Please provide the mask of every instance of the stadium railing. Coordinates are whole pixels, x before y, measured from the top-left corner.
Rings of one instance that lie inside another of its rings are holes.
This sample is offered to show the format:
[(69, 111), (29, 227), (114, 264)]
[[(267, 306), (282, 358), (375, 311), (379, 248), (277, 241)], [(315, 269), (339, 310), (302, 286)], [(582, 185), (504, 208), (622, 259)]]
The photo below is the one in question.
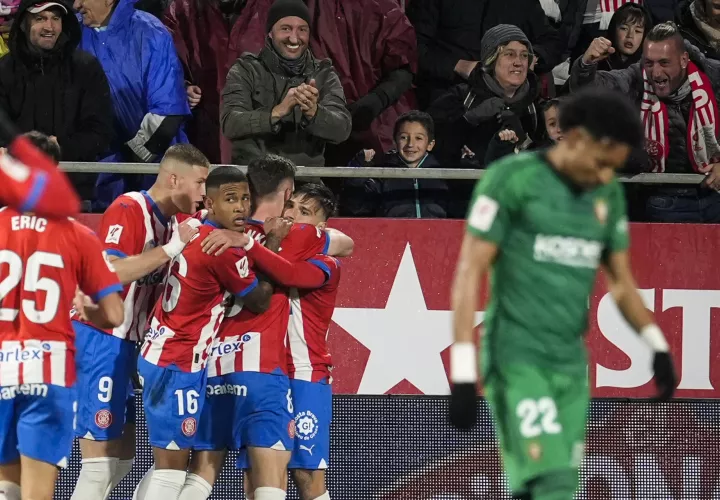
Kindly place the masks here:
[[(333, 177), (352, 178), (402, 178), (425, 179), (463, 180), (479, 179), (484, 174), (484, 170), (441, 168), (426, 168), (418, 169), (363, 167), (298, 167), (297, 178), (322, 177), (329, 178)], [(158, 164), (130, 163), (93, 163), (63, 162), (59, 165), (65, 172), (84, 173), (152, 174), (157, 172)], [(620, 175), (620, 182), (646, 184), (699, 184), (705, 176), (697, 174), (642, 173), (630, 175)], [(246, 170), (245, 166), (240, 166), (241, 170)], [(216, 167), (222, 165), (212, 165)]]

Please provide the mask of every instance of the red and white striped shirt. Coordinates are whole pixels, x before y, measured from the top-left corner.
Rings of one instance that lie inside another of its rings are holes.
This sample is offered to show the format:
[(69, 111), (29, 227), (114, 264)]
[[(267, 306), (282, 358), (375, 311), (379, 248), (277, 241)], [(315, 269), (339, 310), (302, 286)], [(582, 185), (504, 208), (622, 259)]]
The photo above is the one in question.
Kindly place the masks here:
[[(222, 323), (217, 341), (211, 350), (212, 356), (208, 364), (208, 377), (238, 372), (287, 373), (287, 356), (286, 337), (290, 311), (287, 289), (276, 286), (268, 310), (261, 314), (257, 314), (242, 308), (242, 302), (237, 300)], [(326, 254), (330, 243), (329, 235), (313, 226), (305, 224), (295, 224), (288, 235), (282, 242), (279, 254), (289, 261), (294, 262), (306, 259), (319, 253)], [(247, 220), (246, 232), (258, 242), (264, 245), (266, 238), (262, 221)], [(250, 265), (254, 266), (251, 258)]]
[(141, 355), (149, 362), (162, 367), (167, 367), (186, 372), (198, 372), (205, 368), (210, 351), (225, 313), (225, 299), (230, 296), (244, 297), (256, 287), (258, 282), (249, 264), (249, 260), (244, 250), (233, 248), (218, 256), (211, 256), (202, 251), (201, 241), (216, 227), (209, 221), (200, 226), (198, 233), (185, 248), (171, 263), (170, 269), (161, 298), (156, 304), (151, 316), (150, 327), (141, 350)]
[(33, 215), (27, 215), (8, 208), (0, 210), (0, 282), (2, 286), (0, 293), (0, 386), (4, 387), (28, 384), (49, 384), (68, 387), (75, 383), (75, 336), (67, 311), (71, 308), (77, 285), (96, 302), (109, 294), (123, 290), (117, 276), (109, 263), (98, 238), (86, 227), (70, 219), (49, 220)]
[[(166, 219), (145, 191), (126, 193), (117, 198), (103, 214), (98, 234), (103, 239), (107, 254), (122, 258), (138, 255), (169, 242), (173, 219)], [(122, 297), (124, 301), (124, 320), (121, 326), (103, 331), (116, 337), (134, 342), (142, 340), (147, 321), (158, 298), (167, 272), (167, 265), (164, 265), (141, 279), (124, 286)], [(78, 315), (73, 315), (73, 319), (79, 321)]]

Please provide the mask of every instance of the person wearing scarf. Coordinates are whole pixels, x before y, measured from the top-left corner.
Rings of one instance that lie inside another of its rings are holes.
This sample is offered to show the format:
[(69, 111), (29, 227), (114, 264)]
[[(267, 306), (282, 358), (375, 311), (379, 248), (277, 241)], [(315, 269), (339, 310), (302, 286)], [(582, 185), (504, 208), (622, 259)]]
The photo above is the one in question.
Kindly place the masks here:
[(720, 222), (720, 126), (716, 96), (720, 89), (720, 61), (708, 59), (694, 46), (683, 40), (676, 25), (670, 22), (657, 25), (648, 34), (644, 43), (642, 60), (625, 69), (607, 72), (597, 70), (598, 63), (616, 51), (608, 39), (599, 38), (594, 41), (583, 57), (575, 61), (571, 73), (570, 86), (573, 91), (581, 86), (589, 84), (617, 89), (634, 98), (643, 122), (645, 137), (646, 170), (659, 173), (698, 173), (706, 176), (701, 185), (689, 187), (667, 186), (654, 190), (647, 200), (646, 211), (649, 220), (659, 222)]
[(720, 60), (720, 8), (715, 7), (716, 3), (712, 0), (684, 0), (679, 5), (676, 16), (677, 22), (683, 37), (697, 47), (708, 58)]
[(299, 166), (324, 166), (325, 143), (337, 144), (348, 139), (352, 126), (351, 116), (347, 108), (342, 86), (330, 60), (316, 60), (308, 47), (310, 31), (310, 14), (303, 0), (276, 0), (269, 9), (266, 30), (268, 34), (264, 47), (258, 55), (244, 53), (230, 69), (222, 95), (221, 124), (223, 135), (232, 142), (232, 162), (243, 166), (253, 159), (271, 153), (287, 157)]

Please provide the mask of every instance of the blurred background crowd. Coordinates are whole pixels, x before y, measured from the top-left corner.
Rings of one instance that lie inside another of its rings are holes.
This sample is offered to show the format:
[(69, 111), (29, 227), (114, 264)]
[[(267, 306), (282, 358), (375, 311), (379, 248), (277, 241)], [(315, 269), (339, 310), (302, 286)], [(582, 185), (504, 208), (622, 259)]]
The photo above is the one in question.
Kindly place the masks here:
[[(157, 162), (170, 145), (190, 141), (214, 163), (243, 165), (268, 152), (286, 156), (300, 166), (325, 166), (482, 169), (501, 156), (545, 148), (563, 139), (556, 114), (564, 96), (588, 84), (615, 88), (634, 98), (645, 127), (646, 147), (634, 153), (626, 172), (701, 173), (705, 180), (697, 185), (625, 185), (632, 220), (669, 222), (720, 222), (720, 119), (715, 95), (720, 87), (720, 0), (74, 0), (0, 0), (0, 105), (23, 131), (39, 130), (60, 144), (63, 162)], [(407, 178), (403, 179), (324, 179), (340, 195), (340, 216), (464, 218), (473, 182)], [(152, 176), (120, 174), (71, 174), (88, 211), (102, 211), (120, 193), (150, 186)]]

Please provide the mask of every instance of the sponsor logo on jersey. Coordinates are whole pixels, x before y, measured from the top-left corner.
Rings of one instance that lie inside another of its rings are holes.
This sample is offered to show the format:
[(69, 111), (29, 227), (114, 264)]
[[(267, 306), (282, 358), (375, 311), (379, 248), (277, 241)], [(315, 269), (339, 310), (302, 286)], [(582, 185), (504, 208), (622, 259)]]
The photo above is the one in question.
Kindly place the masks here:
[(46, 397), (48, 392), (48, 386), (45, 384), (20, 384), (22, 385), (5, 387), (0, 388), (0, 399), (5, 400), (10, 400), (19, 395), (25, 395), (39, 397)]
[(43, 343), (39, 348), (34, 346), (22, 348), (18, 346), (13, 348), (0, 350), (0, 363), (9, 363), (13, 362), (17, 363), (26, 361), (37, 360), (41, 360), (43, 353), (52, 351), (51, 345), (47, 343)]
[(108, 409), (104, 409), (97, 411), (94, 418), (96, 426), (102, 429), (108, 429), (112, 423), (112, 414)]
[(314, 444), (309, 447), (308, 447), (304, 445), (299, 445), (299, 449), (302, 450), (306, 451), (312, 456), (313, 449), (315, 445), (316, 444)]
[(311, 440), (317, 435), (319, 423), (318, 418), (310, 411), (304, 411), (298, 413), (295, 417), (295, 422), (298, 437), (303, 440)]
[(196, 432), (197, 428), (197, 420), (193, 417), (188, 417), (182, 422), (181, 429), (185, 436), (189, 437), (193, 436)]
[(112, 225), (109, 226), (107, 235), (105, 241), (107, 243), (119, 244), (121, 235), (123, 231), (124, 227), (121, 225)]
[(602, 244), (597, 241), (592, 241), (578, 238), (538, 234), (535, 239), (534, 248), (534, 260), (541, 262), (549, 262), (571, 267), (596, 269), (598, 267), (602, 251)]
[(234, 353), (242, 351), (244, 344), (251, 341), (253, 339), (253, 335), (249, 333), (245, 333), (239, 340), (231, 341), (217, 341), (212, 345), (209, 356), (212, 357), (217, 357), (234, 354)]
[(207, 396), (225, 395), (229, 395), (246, 397), (248, 391), (247, 386), (243, 385), (231, 384), (219, 384), (217, 385), (208, 385), (206, 389)]
[(153, 341), (160, 337), (167, 334), (168, 336), (173, 337), (175, 336), (175, 332), (166, 326), (162, 326), (158, 328), (154, 328), (153, 326), (150, 326), (145, 333), (145, 341)]

